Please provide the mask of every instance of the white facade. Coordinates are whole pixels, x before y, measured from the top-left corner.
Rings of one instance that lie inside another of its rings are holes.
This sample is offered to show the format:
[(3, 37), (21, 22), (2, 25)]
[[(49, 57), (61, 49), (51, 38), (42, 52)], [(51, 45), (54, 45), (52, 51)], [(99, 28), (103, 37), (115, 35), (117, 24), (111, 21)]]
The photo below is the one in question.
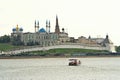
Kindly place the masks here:
[(62, 32), (60, 32), (59, 27), (58, 21), (58, 17), (56, 17), (56, 23), (55, 32), (50, 32), (50, 20), (49, 23), (46, 21), (46, 31), (44, 28), (40, 28), (39, 30), (39, 20), (36, 24), (36, 20), (35, 23), (35, 32), (33, 33), (29, 32), (27, 33), (23, 33), (23, 29), (18, 27), (18, 24), (16, 28), (13, 28), (13, 33), (11, 35), (12, 38), (15, 38), (13, 37), (18, 35), (20, 36), (20, 40), (25, 44), (23, 45), (28, 45), (29, 43), (32, 44), (39, 45), (43, 47), (46, 46), (60, 45), (63, 44), (68, 45), (69, 42), (70, 45), (68, 46), (72, 46), (71, 47), (76, 45), (76, 46), (80, 45), (78, 46), (84, 46), (84, 48), (90, 48), (90, 49), (94, 47), (94, 49), (101, 49), (105, 48), (104, 49), (109, 51), (112, 52), (117, 52), (115, 51), (115, 47), (114, 45), (108, 37), (108, 36), (107, 34), (105, 39), (103, 38), (93, 38), (89, 37), (88, 39), (85, 37), (79, 37), (78, 39), (74, 39), (74, 36), (71, 41), (71, 38), (67, 35), (69, 34), (65, 32), (63, 27)]

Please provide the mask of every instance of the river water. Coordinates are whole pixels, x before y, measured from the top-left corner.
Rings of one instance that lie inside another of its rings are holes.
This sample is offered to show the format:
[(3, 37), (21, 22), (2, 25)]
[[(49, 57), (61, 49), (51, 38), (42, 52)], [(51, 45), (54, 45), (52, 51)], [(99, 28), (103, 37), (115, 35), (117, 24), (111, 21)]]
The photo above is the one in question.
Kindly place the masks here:
[(120, 58), (77, 58), (81, 60), (82, 64), (79, 66), (68, 66), (68, 59), (70, 58), (37, 58), (35, 59), (0, 59), (0, 80), (120, 80)]

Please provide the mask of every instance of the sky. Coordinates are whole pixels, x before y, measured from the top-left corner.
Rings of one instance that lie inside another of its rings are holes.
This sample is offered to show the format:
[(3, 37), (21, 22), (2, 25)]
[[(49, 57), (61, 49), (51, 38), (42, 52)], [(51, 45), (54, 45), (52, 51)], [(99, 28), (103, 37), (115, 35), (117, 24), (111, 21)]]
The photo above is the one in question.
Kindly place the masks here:
[(54, 32), (55, 28), (55, 26), (56, 14), (58, 17), (60, 29), (64, 28), (67, 33), (68, 31), (69, 36), (72, 37), (79, 38), (77, 37), (83, 36), (88, 37), (89, 35), (93, 38), (99, 37), (100, 38), (105, 38), (108, 33), (109, 37), (114, 44), (115, 45), (120, 45), (120, 38), (119, 34), (120, 30), (119, 31), (120, 23), (120, 0), (0, 0), (0, 36), (6, 35), (10, 35), (12, 32), (12, 28), (16, 27), (17, 23), (18, 25), (18, 26), (23, 28), (25, 30), (22, 32), (34, 32), (34, 24), (35, 20), (38, 21), (39, 21), (40, 28), (45, 28), (46, 24), (46, 20), (50, 20), (51, 24), (51, 31)]

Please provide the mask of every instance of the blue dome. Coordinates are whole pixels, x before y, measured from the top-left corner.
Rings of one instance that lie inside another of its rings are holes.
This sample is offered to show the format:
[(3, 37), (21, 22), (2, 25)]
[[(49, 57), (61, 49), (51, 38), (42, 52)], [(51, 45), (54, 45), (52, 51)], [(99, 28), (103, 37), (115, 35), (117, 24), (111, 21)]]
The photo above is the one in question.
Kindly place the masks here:
[(23, 31), (23, 29), (21, 28), (18, 30)]
[(46, 32), (44, 28), (42, 28), (38, 31), (41, 32)]
[(13, 28), (12, 31), (16, 31), (16, 28)]

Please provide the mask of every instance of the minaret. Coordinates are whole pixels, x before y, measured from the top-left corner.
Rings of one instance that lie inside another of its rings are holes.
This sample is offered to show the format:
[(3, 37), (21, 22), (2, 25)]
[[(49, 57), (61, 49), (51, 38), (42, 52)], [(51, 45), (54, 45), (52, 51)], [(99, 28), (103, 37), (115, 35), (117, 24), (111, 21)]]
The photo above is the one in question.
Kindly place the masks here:
[(39, 20), (37, 23), (37, 32), (39, 32)]
[(59, 25), (58, 21), (58, 17), (56, 15), (56, 24), (55, 29), (55, 33), (60, 33)]
[(49, 22), (49, 27), (48, 25), (49, 29), (49, 34), (50, 32), (50, 26), (51, 28), (50, 24), (50, 20)]
[(35, 33), (36, 31), (36, 26), (37, 28), (36, 23), (36, 19), (35, 22)]
[(48, 21), (46, 19), (46, 31), (48, 34)]

